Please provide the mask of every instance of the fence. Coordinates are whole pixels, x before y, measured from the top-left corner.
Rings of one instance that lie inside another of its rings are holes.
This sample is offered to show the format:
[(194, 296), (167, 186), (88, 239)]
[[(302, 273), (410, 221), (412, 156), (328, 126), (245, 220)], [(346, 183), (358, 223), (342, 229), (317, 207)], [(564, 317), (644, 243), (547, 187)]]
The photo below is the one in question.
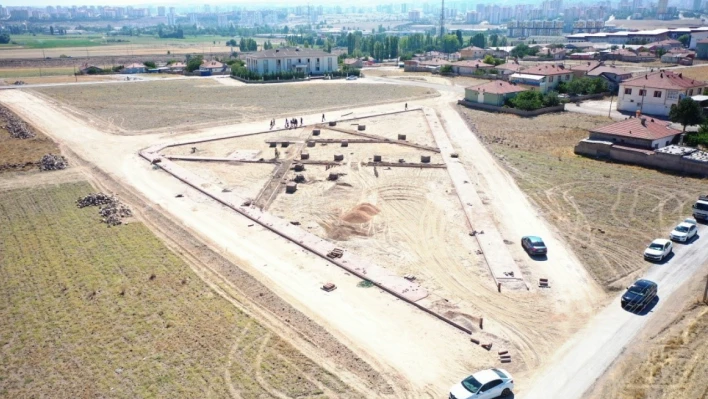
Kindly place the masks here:
[(530, 111), (527, 111), (518, 109), (471, 102), (464, 100), (458, 100), (458, 104), (474, 109), (493, 112), (505, 113), (517, 115), (523, 117), (532, 117), (548, 113), (559, 112), (564, 112), (564, 105), (555, 106), (542, 108)]

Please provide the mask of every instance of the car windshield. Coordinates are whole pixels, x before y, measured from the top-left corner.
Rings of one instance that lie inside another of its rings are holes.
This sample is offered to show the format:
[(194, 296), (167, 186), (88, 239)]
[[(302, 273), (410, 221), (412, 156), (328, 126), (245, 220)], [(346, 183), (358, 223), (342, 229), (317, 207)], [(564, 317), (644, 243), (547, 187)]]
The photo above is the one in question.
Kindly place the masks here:
[(472, 393), (477, 393), (481, 387), (483, 385), (472, 376), (469, 376), (469, 377), (462, 381), (462, 383), (463, 387)]
[(649, 245), (650, 250), (651, 249), (658, 250), (663, 250), (663, 245), (658, 243), (653, 243)]
[(629, 288), (629, 292), (634, 294), (643, 296), (644, 294), (644, 288), (637, 286), (633, 286)]
[(679, 225), (675, 229), (675, 231), (680, 232), (688, 232), (688, 227)]
[(701, 203), (696, 203), (695, 205), (695, 209), (701, 210), (704, 211), (708, 211), (708, 205)]

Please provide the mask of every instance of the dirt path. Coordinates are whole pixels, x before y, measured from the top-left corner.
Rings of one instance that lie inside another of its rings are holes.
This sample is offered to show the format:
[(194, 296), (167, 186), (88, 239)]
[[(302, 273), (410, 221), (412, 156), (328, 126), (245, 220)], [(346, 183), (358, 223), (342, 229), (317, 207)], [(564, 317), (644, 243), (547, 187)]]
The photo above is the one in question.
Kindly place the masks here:
[[(633, 340), (670, 299), (673, 293), (685, 282), (697, 275), (703, 275), (698, 273), (708, 261), (708, 247), (703, 242), (706, 238), (700, 238), (689, 245), (676, 245), (674, 257), (665, 263), (652, 266), (644, 277), (657, 283), (659, 287), (659, 301), (649, 314), (643, 316), (630, 313), (620, 308), (620, 295), (614, 301), (592, 319), (589, 324), (561, 348), (552, 360), (552, 366), (536, 379), (530, 389), (522, 393), (521, 397), (525, 399), (548, 398), (581, 398), (584, 394), (622, 353)], [(708, 226), (699, 226), (699, 236), (708, 233)]]

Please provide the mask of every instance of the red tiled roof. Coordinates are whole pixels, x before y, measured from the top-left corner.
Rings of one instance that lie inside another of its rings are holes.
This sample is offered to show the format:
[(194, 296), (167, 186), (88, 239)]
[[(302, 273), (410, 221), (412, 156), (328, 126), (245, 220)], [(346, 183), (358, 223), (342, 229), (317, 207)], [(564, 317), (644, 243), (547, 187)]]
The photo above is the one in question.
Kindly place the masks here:
[(526, 74), (546, 76), (568, 74), (572, 72), (568, 69), (565, 69), (562, 65), (558, 66), (554, 65), (538, 65), (524, 70), (523, 73)]
[(148, 68), (143, 64), (137, 63), (134, 63), (124, 66), (125, 69), (142, 68)]
[(573, 66), (570, 69), (573, 71), (583, 71), (588, 72), (598, 67), (601, 63), (598, 61), (590, 61), (588, 62)]
[(505, 63), (496, 67), (496, 69), (501, 70), (508, 70), (518, 72), (522, 70), (523, 70), (523, 68), (520, 64), (516, 63)]
[(454, 66), (469, 67), (478, 68), (492, 68), (495, 66), (488, 64), (484, 63), (480, 60), (464, 60), (462, 61), (453, 62), (452, 65)]
[(208, 68), (221, 68), (225, 65), (223, 63), (216, 61), (208, 61), (204, 60), (201, 65)]
[(600, 66), (588, 72), (588, 76), (599, 76), (603, 73), (610, 73), (618, 75), (632, 75), (629, 71), (611, 66)]
[(657, 121), (653, 119), (643, 117), (641, 118), (631, 118), (608, 125), (597, 128), (591, 130), (591, 132), (627, 137), (650, 140), (655, 140), (677, 135), (682, 131), (669, 127), (667, 122), (661, 121)]
[(681, 73), (677, 74), (670, 71), (661, 71), (652, 73), (626, 80), (623, 85), (627, 87), (641, 87), (676, 90), (681, 90), (687, 88), (701, 87), (706, 86), (705, 82), (683, 77)]
[(474, 51), (484, 51), (484, 49), (474, 46), (468, 46), (470, 47), (466, 47), (459, 50), (462, 51), (469, 50)]
[(527, 89), (521, 86), (504, 81), (494, 81), (475, 86), (468, 87), (468, 89), (473, 90), (480, 92), (490, 93), (495, 94), (506, 94), (518, 92), (526, 91)]

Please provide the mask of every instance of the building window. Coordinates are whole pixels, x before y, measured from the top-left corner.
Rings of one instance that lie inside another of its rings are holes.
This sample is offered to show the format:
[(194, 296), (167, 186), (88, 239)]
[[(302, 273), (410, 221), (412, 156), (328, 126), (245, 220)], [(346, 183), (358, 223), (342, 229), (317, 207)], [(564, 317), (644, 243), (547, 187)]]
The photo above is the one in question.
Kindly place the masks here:
[(330, 57), (328, 57), (328, 71), (332, 71), (333, 70), (332, 65), (332, 58)]
[[(674, 90), (669, 90), (667, 93), (667, 99), (670, 100), (676, 100), (679, 98), (679, 94), (678, 91)], [(656, 95), (655, 96), (656, 98)]]
[(640, 89), (639, 92), (639, 96), (643, 96), (642, 97), (646, 95), (646, 90), (642, 89)]
[(693, 94), (693, 89), (689, 89), (688, 94), (688, 96), (692, 96)]
[(656, 98), (661, 98), (661, 96), (662, 92), (660, 91), (654, 91), (653, 97)]
[(624, 93), (626, 95), (631, 95), (632, 93), (632, 89), (630, 88), (625, 88)]
[(697, 90), (697, 94), (699, 94), (699, 96), (702, 92), (702, 88), (698, 88)]

